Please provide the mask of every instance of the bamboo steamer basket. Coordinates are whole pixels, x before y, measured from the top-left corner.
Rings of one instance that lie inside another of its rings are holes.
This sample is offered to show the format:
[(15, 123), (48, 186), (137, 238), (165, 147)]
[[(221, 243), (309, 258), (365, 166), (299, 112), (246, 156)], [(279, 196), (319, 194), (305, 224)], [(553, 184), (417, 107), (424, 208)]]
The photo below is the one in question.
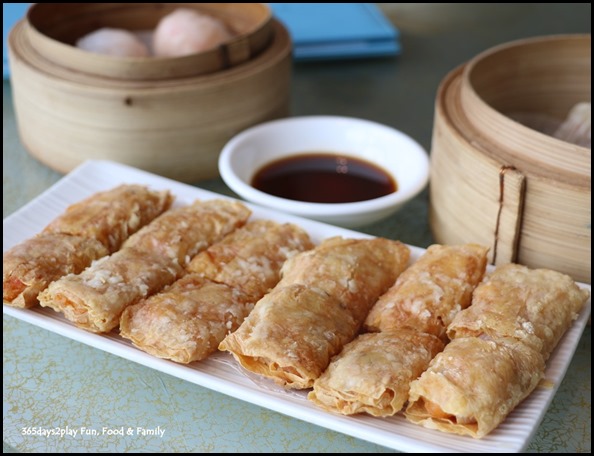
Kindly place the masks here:
[(509, 43), (487, 50), (446, 76), (438, 89), (431, 154), (430, 207), (430, 224), (436, 242), (449, 244), (476, 242), (490, 246), (490, 261), (494, 264), (515, 262), (535, 268), (544, 267), (567, 273), (577, 280), (591, 283), (591, 149), (565, 142), (530, 128), (512, 119), (510, 115), (517, 113), (544, 115), (557, 118), (560, 123), (576, 103), (591, 100), (591, 35), (568, 35), (535, 38)]
[[(8, 43), (14, 106), (20, 138), (25, 147), (33, 156), (57, 171), (66, 173), (87, 159), (114, 160), (185, 182), (191, 182), (218, 176), (217, 164), (218, 154), (226, 142), (237, 133), (258, 123), (288, 115), (291, 71), (291, 41), (287, 30), (272, 18), (268, 6), (258, 4), (36, 4), (10, 32)], [(224, 21), (236, 35), (230, 42), (212, 51), (177, 58), (119, 58), (82, 51), (70, 45), (79, 37), (97, 28), (106, 26), (137, 30), (154, 27), (162, 16), (183, 5), (201, 10)]]
[[(28, 29), (27, 34), (33, 48), (46, 58), (54, 63), (73, 70), (94, 75), (123, 79), (156, 80), (172, 77), (195, 76), (216, 71), (243, 63), (256, 55), (268, 45), (273, 35), (272, 17), (271, 10), (265, 4), (253, 3), (81, 3), (51, 3), (47, 4), (36, 4), (30, 8), (27, 14)], [(73, 46), (77, 39), (102, 27), (113, 27), (136, 31), (153, 30), (161, 18), (178, 8), (191, 8), (221, 20), (234, 35), (233, 39), (212, 50), (186, 56), (171, 58), (115, 58), (83, 51)]]

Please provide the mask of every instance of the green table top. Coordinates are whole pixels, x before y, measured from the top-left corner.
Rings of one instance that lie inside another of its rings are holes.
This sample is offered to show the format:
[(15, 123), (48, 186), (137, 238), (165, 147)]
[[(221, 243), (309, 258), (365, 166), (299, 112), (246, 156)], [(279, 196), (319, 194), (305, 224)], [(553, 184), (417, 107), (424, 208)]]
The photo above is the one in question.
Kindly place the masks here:
[[(4, 315), (3, 372), (3, 421), (4, 451), (39, 452), (392, 452), (392, 450), (291, 418), (147, 368)], [(306, 63), (295, 64), (293, 70), (292, 115), (330, 114), (365, 118), (396, 127), (419, 141), (426, 149), (430, 149), (434, 103), (437, 86), (446, 73), (487, 48), (519, 38), (556, 33), (590, 33), (591, 4), (556, 4), (442, 5), (433, 11), (426, 6), (412, 7), (408, 4), (382, 4), (402, 33), (403, 54), (396, 58)], [(528, 448), (532, 452), (591, 452), (591, 330), (588, 326), (583, 335), (567, 375)], [(10, 84), (5, 80), (3, 87), (3, 211), (4, 218), (35, 197), (62, 177), (28, 155), (18, 137)], [(402, 211), (386, 220), (364, 227), (360, 231), (424, 247), (432, 243), (427, 217), (427, 192), (423, 192)], [(111, 428), (118, 430), (120, 426), (165, 431), (163, 435), (136, 433), (132, 436), (107, 435), (49, 436), (30, 435), (33, 428), (70, 430)], [(195, 183), (199, 187), (225, 194), (233, 195), (219, 178)]]

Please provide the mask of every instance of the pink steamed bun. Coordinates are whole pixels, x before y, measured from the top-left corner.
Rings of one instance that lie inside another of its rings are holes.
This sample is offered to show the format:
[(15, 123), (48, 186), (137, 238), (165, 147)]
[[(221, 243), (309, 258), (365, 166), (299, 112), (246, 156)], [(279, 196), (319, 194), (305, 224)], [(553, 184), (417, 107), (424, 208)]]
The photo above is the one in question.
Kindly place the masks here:
[(181, 8), (174, 11), (161, 19), (154, 33), (153, 42), (154, 55), (162, 57), (169, 57), (182, 56), (201, 52), (215, 47), (230, 39), (232, 35), (222, 22), (210, 16), (201, 14), (194, 10), (185, 8)]

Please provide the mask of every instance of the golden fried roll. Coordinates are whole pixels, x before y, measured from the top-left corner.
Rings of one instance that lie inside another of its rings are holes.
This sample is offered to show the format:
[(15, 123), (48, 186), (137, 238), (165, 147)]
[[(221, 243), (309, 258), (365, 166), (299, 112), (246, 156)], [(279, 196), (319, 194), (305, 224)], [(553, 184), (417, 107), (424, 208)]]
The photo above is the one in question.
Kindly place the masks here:
[(139, 348), (148, 353), (161, 358), (170, 359), (179, 363), (188, 363), (205, 358), (215, 351), (220, 343), (229, 332), (235, 331), (253, 308), (255, 303), (237, 289), (224, 284), (211, 281), (196, 274), (189, 274), (179, 280), (162, 292), (126, 309), (122, 315), (120, 323), (121, 336), (131, 340)]
[(301, 284), (307, 287), (321, 291), (339, 300), (357, 321), (363, 321), (377, 298), (388, 289), (407, 266), (411, 251), (402, 243), (384, 238), (362, 239), (347, 239), (339, 237), (334, 237), (324, 241), (316, 248), (296, 256), (284, 264), (282, 271), (282, 279), (278, 286), (289, 284)]
[(530, 269), (524, 266), (513, 264), (498, 267), (475, 291), (472, 306), (457, 315), (448, 329), (448, 337), (453, 338), (486, 335), (492, 338), (506, 337), (515, 338), (530, 346), (541, 353), (546, 360), (578, 314), (589, 297), (589, 291), (579, 288), (575, 282), (567, 275), (547, 269)]
[(195, 257), (189, 266), (190, 273), (165, 290), (129, 308), (123, 313), (120, 324), (122, 336), (131, 339), (137, 347), (159, 357), (166, 358), (182, 363), (187, 363), (205, 358), (212, 353), (227, 334), (236, 330), (260, 298), (279, 281), (281, 266), (288, 258), (300, 252), (313, 247), (306, 232), (294, 225), (261, 220), (252, 222), (237, 230)]
[(248, 370), (270, 377), (280, 384), (290, 388), (309, 388), (327, 367), (331, 357), (338, 353), (344, 345), (355, 337), (368, 310), (378, 297), (393, 283), (397, 276), (406, 266), (409, 254), (408, 248), (399, 242), (382, 239), (353, 239), (331, 238), (314, 249), (297, 255), (286, 262), (282, 269), (283, 277), (276, 287), (259, 301), (254, 309), (238, 330), (225, 338), (219, 348), (230, 352)]
[(527, 345), (513, 339), (487, 340), (480, 338), (471, 337), (452, 340), (434, 359), (427, 370), (411, 384), (409, 400), (405, 413), (406, 419), (425, 427), (451, 433), (481, 438), (496, 428), (515, 407), (532, 392), (542, 378), (545, 366), (542, 355)]
[(112, 253), (120, 248), (123, 242), (131, 235), (150, 222), (170, 207), (173, 199), (169, 191), (152, 191), (141, 185), (121, 185), (110, 190), (97, 193), (83, 200), (68, 207), (66, 211), (55, 219), (45, 228), (45, 232), (68, 234), (99, 240)]
[(25, 308), (30, 308), (38, 304), (38, 294), (52, 282), (68, 274), (77, 274), (86, 268), (93, 260), (103, 257), (109, 253), (105, 247), (99, 241), (82, 237), (51, 233), (42, 233), (36, 236), (16, 245), (3, 254), (3, 303), (16, 307)]
[(444, 347), (443, 342), (436, 336), (407, 329), (402, 330), (362, 334), (344, 347), (340, 354), (333, 358), (327, 369), (313, 384), (313, 391), (308, 394), (308, 399), (327, 411), (350, 415), (365, 412), (375, 416), (392, 416), (401, 410), (408, 399), (410, 383), (421, 375), (427, 368), (430, 362)]
[(473, 290), (484, 276), (487, 260), (487, 248), (476, 244), (453, 246), (433, 245), (410, 267), (398, 278), (396, 282), (378, 301), (371, 310), (365, 322), (366, 329), (370, 331), (382, 331), (408, 327), (444, 338), (447, 326), (458, 312), (470, 305)]
[(213, 245), (193, 258), (187, 268), (191, 272), (196, 273), (213, 281), (225, 284), (238, 289), (255, 302), (280, 281), (280, 271), (285, 261), (297, 254), (314, 247), (307, 233), (299, 227), (293, 224), (279, 224), (275, 222), (266, 220), (257, 220), (249, 223), (227, 236), (220, 242)]
[(226, 235), (239, 227), (244, 225), (251, 214), (250, 209), (238, 202), (221, 199), (197, 201), (191, 205), (172, 209), (162, 215), (152, 223), (146, 226), (125, 242), (123, 248), (133, 248), (139, 251), (151, 252), (168, 258), (185, 267), (195, 255), (212, 244), (219, 241)]
[(186, 273), (183, 267), (189, 261), (189, 257), (218, 241), (246, 221), (250, 214), (249, 210), (239, 203), (230, 203), (221, 199), (202, 202), (198, 201), (191, 205), (170, 210), (130, 237), (121, 250), (96, 262), (80, 274), (67, 276), (51, 284), (39, 297), (40, 304), (62, 313), (78, 326), (93, 332), (108, 332), (119, 324), (120, 317), (125, 308), (159, 291)]
[(51, 283), (49, 287), (39, 295), (40, 304), (44, 307), (49, 307), (58, 312), (62, 312), (66, 318), (82, 328), (97, 333), (108, 332), (118, 325), (121, 314), (126, 307), (160, 290), (174, 281), (183, 274), (183, 268), (172, 261), (166, 261), (163, 257), (147, 252), (140, 252), (134, 249), (123, 249), (107, 257), (102, 258), (78, 275), (71, 274)]
[(261, 299), (237, 331), (228, 335), (220, 345), (218, 349), (230, 351), (240, 364), (248, 370), (273, 379), (277, 383), (288, 388), (309, 388), (326, 368), (332, 356), (339, 352), (343, 346), (355, 336), (359, 324), (343, 306), (339, 300), (320, 291), (297, 284), (275, 288)]

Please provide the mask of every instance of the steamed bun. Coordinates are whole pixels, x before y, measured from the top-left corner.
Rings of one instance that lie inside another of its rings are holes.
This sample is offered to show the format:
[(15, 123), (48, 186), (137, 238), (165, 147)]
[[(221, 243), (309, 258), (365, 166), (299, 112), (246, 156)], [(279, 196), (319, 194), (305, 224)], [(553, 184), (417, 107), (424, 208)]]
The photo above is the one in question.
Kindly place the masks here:
[(202, 14), (192, 9), (180, 8), (161, 19), (155, 31), (153, 39), (153, 47), (155, 56), (168, 57), (182, 56), (201, 52), (215, 47), (230, 39), (232, 35), (222, 22), (210, 16)]
[(112, 28), (101, 28), (82, 37), (76, 43), (77, 47), (86, 51), (114, 56), (127, 57), (146, 57), (150, 55), (148, 48), (137, 36), (130, 32), (125, 30)]

